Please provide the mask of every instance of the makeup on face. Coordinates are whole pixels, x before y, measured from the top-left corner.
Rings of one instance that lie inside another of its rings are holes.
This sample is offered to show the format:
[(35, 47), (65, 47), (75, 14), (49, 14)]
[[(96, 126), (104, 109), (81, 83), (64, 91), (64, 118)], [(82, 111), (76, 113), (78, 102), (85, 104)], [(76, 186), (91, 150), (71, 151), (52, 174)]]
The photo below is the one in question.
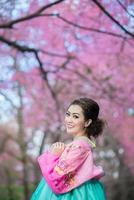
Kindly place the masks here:
[(71, 105), (68, 109), (65, 115), (65, 124), (67, 132), (68, 133), (74, 136), (78, 135), (79, 134), (81, 135), (82, 134), (83, 136), (84, 132), (85, 122), (83, 113), (82, 108), (78, 105)]

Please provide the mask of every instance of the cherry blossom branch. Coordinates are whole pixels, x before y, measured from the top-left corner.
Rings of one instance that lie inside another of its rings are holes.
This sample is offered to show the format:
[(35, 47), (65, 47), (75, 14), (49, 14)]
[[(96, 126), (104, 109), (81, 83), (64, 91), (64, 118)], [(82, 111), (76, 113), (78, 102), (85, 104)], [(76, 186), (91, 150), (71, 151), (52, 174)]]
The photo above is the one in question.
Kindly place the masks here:
[(4, 36), (0, 36), (0, 41), (7, 44), (8, 45), (18, 50), (23, 53), (25, 52), (34, 53), (36, 52), (34, 51), (39, 52), (41, 52), (50, 56), (56, 57), (60, 57), (64, 58), (68, 57), (64, 54), (59, 54), (51, 52), (50, 52), (43, 50), (32, 48), (29, 47), (25, 45), (19, 45), (16, 41), (12, 41), (8, 39), (3, 37)]
[(0, 90), (0, 95), (2, 95), (6, 100), (7, 101), (11, 104), (12, 107), (16, 109), (17, 107), (9, 97), (1, 91)]
[(117, 1), (122, 8), (127, 12), (127, 14), (134, 18), (134, 15), (129, 12), (128, 10), (120, 0), (117, 0)]
[(120, 29), (124, 31), (124, 32), (132, 37), (134, 37), (134, 34), (127, 30), (124, 26), (120, 24), (121, 23), (117, 21), (104, 7), (100, 2), (96, 0), (92, 0), (97, 6), (98, 7), (99, 7), (102, 12), (113, 22), (119, 27), (120, 27)]
[(68, 24), (69, 24), (80, 29), (82, 29), (86, 31), (88, 31), (97, 32), (97, 33), (110, 35), (115, 37), (124, 38), (125, 38), (123, 35), (111, 32), (107, 31), (105, 31), (93, 28), (89, 27), (86, 27), (76, 23), (72, 22), (58, 14), (55, 15), (55, 16)]
[[(23, 53), (26, 52), (33, 53), (35, 56), (37, 60), (39, 65), (39, 69), (41, 73), (41, 77), (42, 77), (44, 81), (45, 79), (48, 88), (51, 94), (53, 99), (54, 99), (56, 108), (57, 108), (57, 112), (59, 112), (60, 108), (59, 110), (60, 107), (55, 93), (52, 89), (49, 83), (47, 76), (48, 72), (43, 68), (43, 64), (40, 59), (38, 53), (39, 55), (39, 52), (45, 53), (45, 51), (42, 51), (38, 49), (30, 48), (24, 45), (23, 46), (18, 44), (17, 42), (13, 41), (11, 41), (1, 36), (0, 37), (0, 41), (1, 41), (14, 48), (18, 50)], [(60, 122), (60, 114), (58, 114), (59, 120)], [(68, 57), (66, 56), (64, 55), (64, 57)], [(59, 54), (55, 55), (57, 54), (54, 55), (56, 56)], [(61, 55), (60, 56), (61, 58)]]
[(26, 21), (30, 19), (36, 18), (38, 16), (44, 11), (49, 8), (66, 0), (59, 0), (57, 1), (56, 1), (52, 3), (46, 5), (38, 9), (38, 10), (31, 14), (17, 19), (15, 20), (11, 20), (13, 21), (7, 22), (5, 25), (5, 23), (0, 25), (0, 28), (13, 28), (14, 25), (21, 22)]

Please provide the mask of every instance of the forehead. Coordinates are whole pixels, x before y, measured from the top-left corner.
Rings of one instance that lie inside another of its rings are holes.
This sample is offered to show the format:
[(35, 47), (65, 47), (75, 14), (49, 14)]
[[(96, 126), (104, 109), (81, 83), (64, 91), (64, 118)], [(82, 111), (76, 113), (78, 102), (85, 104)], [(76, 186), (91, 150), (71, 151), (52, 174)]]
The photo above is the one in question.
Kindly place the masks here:
[(83, 112), (82, 108), (78, 105), (71, 105), (68, 109), (69, 112), (74, 113), (79, 113), (79, 114), (83, 113)]

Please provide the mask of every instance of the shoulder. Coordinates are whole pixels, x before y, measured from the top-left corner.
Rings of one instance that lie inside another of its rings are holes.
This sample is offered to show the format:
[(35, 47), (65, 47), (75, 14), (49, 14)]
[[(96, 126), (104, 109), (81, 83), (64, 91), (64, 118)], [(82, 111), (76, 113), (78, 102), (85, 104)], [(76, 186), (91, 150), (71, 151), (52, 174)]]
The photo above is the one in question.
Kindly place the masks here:
[(66, 146), (66, 150), (67, 152), (82, 153), (86, 152), (91, 150), (91, 148), (89, 144), (84, 140), (75, 140), (73, 141), (69, 144)]
[(86, 148), (91, 149), (96, 147), (96, 145), (95, 141), (90, 140), (88, 137), (84, 136), (78, 136), (80, 137), (75, 137), (72, 143), (75, 145), (81, 146)]
[(61, 156), (61, 159), (69, 160), (70, 163), (71, 161), (71, 163), (77, 160), (80, 160), (85, 158), (91, 151), (89, 147), (85, 142), (75, 141), (72, 142), (66, 146), (66, 147)]

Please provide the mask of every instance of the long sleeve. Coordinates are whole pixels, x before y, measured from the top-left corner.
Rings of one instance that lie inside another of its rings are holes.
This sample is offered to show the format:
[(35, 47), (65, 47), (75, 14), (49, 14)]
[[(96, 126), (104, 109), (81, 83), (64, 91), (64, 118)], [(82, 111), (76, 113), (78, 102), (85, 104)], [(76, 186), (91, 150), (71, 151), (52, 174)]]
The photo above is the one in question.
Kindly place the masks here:
[(38, 160), (43, 176), (46, 180), (47, 182), (55, 193), (61, 193), (69, 191), (72, 188), (76, 185), (74, 177), (76, 175), (77, 171), (86, 159), (90, 152), (88, 148), (78, 142), (74, 142), (76, 143), (71, 143), (71, 145), (68, 145), (60, 156), (53, 155), (51, 152), (47, 152), (39, 156)]
[(68, 173), (73, 172), (79, 168), (79, 167), (84, 161), (88, 155), (89, 154), (89, 150), (87, 151), (88, 150), (81, 145), (79, 144), (72, 144), (72, 145), (66, 148), (66, 149), (61, 156), (60, 156), (58, 161), (57, 164), (54, 169), (59, 175), (63, 175)]

